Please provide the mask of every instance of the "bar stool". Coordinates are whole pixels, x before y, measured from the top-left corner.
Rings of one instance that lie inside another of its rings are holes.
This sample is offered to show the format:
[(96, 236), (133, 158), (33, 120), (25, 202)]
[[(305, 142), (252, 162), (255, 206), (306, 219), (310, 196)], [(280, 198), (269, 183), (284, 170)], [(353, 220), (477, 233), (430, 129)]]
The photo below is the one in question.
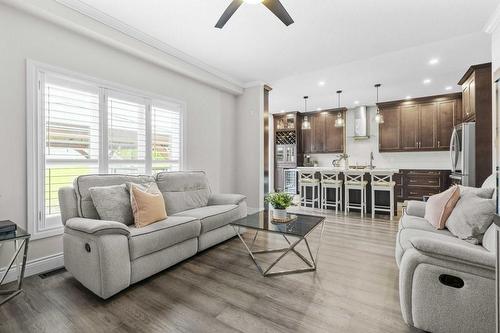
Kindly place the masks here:
[[(390, 213), (390, 220), (393, 220), (394, 214), (394, 191), (395, 183), (392, 179), (394, 172), (390, 171), (377, 171), (373, 170), (370, 172), (371, 176), (371, 192), (372, 218), (376, 217), (375, 216), (375, 211), (381, 211)], [(389, 200), (389, 206), (376, 204), (376, 191), (380, 192), (381, 191), (389, 192), (390, 199)]]
[[(319, 180), (315, 178), (315, 171), (299, 171), (299, 188), (300, 202), (300, 206), (307, 207), (308, 204), (312, 205), (312, 208), (314, 208), (316, 203), (319, 208), (319, 198), (320, 184)], [(307, 199), (307, 189), (311, 187), (311, 199)]]
[[(349, 213), (350, 209), (359, 209), (361, 213), (361, 218), (366, 212), (366, 189), (368, 181), (364, 180), (365, 172), (364, 170), (344, 170), (345, 182), (345, 196), (344, 194), (345, 202), (345, 216)], [(354, 203), (350, 201), (349, 190), (359, 190), (361, 195), (360, 203)]]
[[(338, 180), (339, 171), (335, 171), (321, 171), (321, 209), (323, 210), (329, 207), (335, 207), (336, 214), (338, 212), (339, 205), (342, 209), (342, 180)], [(333, 201), (329, 201), (327, 196), (328, 194), (328, 189), (334, 189), (335, 196)]]

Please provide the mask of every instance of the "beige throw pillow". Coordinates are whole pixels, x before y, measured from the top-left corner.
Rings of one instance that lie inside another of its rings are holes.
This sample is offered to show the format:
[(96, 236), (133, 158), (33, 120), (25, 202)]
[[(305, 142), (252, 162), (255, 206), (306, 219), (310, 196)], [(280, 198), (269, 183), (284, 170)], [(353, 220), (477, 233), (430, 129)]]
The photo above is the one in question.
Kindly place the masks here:
[(144, 227), (150, 224), (166, 219), (167, 217), (164, 200), (162, 195), (157, 186), (156, 183), (152, 183), (140, 185), (131, 183), (129, 182), (130, 200), (133, 213), (135, 226), (138, 228)]
[(437, 229), (444, 229), (447, 220), (454, 208), (460, 198), (460, 190), (458, 186), (454, 186), (441, 193), (431, 196), (428, 200), (426, 205), (425, 214), (424, 218), (430, 223)]

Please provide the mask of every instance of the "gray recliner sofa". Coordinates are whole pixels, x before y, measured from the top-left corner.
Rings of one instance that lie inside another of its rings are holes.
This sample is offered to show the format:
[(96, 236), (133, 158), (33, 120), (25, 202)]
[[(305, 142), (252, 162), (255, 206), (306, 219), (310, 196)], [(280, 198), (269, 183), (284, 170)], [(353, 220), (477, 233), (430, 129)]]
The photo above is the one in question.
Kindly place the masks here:
[[(454, 236), (447, 229), (437, 230), (424, 219), (426, 202), (409, 201), (406, 213), (401, 217), (396, 243), (396, 260), (399, 267), (399, 287), (401, 311), (405, 322), (409, 325), (432, 333), (486, 332), (495, 332), (495, 224), (491, 225), (485, 234), (481, 245), (475, 245)], [(495, 176), (490, 176), (481, 187), (495, 188)]]
[[(64, 187), (59, 190), (59, 198), (62, 220), (65, 226), (63, 239), (64, 245), (64, 260), (66, 269), (87, 288), (102, 298), (106, 299), (133, 284), (161, 271), (210, 247), (237, 235), (229, 223), (247, 215), (246, 197), (238, 194), (212, 194), (206, 176), (203, 172), (163, 172), (155, 176), (109, 175), (87, 175), (76, 178), (73, 187)], [(119, 185), (127, 182), (141, 183), (156, 182), (165, 200), (168, 218), (142, 228), (137, 228), (133, 225), (128, 226), (120, 222), (100, 220), (89, 193), (89, 187)]]

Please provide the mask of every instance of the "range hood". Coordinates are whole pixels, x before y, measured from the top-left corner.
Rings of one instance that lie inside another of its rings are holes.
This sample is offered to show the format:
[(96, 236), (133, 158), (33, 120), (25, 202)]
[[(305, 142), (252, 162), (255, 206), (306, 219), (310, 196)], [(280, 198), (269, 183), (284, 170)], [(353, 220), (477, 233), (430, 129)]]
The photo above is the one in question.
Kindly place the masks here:
[(363, 140), (369, 138), (369, 125), (368, 127), (369, 121), (368, 114), (366, 106), (359, 106), (353, 110), (354, 118), (354, 136), (353, 136), (355, 140)]

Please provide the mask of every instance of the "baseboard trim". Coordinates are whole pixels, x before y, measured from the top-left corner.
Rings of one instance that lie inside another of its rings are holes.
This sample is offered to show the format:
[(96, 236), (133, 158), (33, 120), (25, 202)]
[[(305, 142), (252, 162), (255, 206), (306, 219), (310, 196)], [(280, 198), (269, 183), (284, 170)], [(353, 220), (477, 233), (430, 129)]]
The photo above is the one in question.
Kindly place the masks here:
[[(25, 272), (25, 277), (36, 275), (41, 273), (59, 268), (64, 267), (64, 257), (62, 252), (55, 254), (27, 261)], [(14, 265), (7, 274), (6, 279), (4, 283), (15, 281), (17, 278), (17, 269), (15, 265)], [(0, 278), (5, 273), (6, 267), (2, 267), (0, 270)]]

